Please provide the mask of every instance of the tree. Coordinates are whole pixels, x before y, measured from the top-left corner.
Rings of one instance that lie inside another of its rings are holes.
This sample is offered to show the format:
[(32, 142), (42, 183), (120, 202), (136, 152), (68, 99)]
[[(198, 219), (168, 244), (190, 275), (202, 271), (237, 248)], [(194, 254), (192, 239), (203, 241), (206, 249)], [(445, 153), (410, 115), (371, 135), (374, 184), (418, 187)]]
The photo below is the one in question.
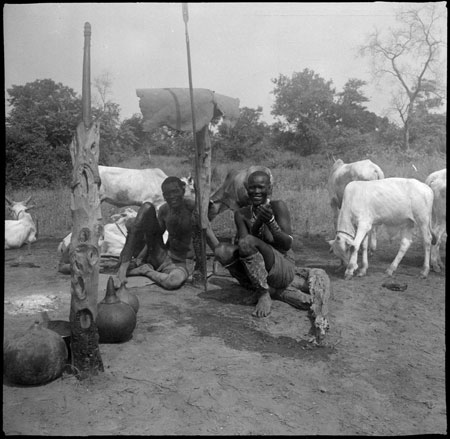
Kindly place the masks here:
[(254, 157), (256, 153), (260, 156), (264, 153), (261, 149), (264, 138), (268, 135), (269, 129), (266, 123), (260, 121), (262, 114), (263, 107), (259, 106), (255, 109), (247, 107), (240, 108), (240, 116), (235, 125), (231, 127), (223, 123), (218, 125), (218, 131), (214, 138), (214, 142), (213, 151), (221, 151), (225, 159), (232, 160), (241, 160), (248, 157)]
[(97, 103), (92, 109), (92, 113), (94, 117), (100, 124), (100, 155), (99, 160), (100, 164), (109, 165), (113, 165), (133, 153), (135, 149), (136, 138), (133, 132), (129, 130), (127, 125), (122, 125), (120, 118), (120, 106), (108, 98), (112, 93), (112, 76), (107, 70), (93, 80), (94, 88), (98, 94)]
[(100, 101), (96, 106), (102, 107), (105, 112), (106, 106), (109, 101), (108, 96), (112, 94), (112, 75), (108, 71), (104, 71), (102, 74), (94, 78), (93, 84), (95, 89), (99, 95)]
[[(55, 183), (69, 183), (72, 166), (69, 147), (78, 124), (82, 120), (81, 99), (73, 89), (49, 79), (43, 79), (22, 85), (14, 85), (7, 90), (9, 103), (11, 107), (9, 114), (6, 118), (6, 180), (8, 184), (49, 186)], [(133, 153), (136, 145), (136, 135), (120, 122), (120, 106), (110, 100), (103, 100), (100, 106), (92, 107), (93, 118), (100, 122), (100, 160), (103, 164), (110, 165)], [(109, 95), (109, 86), (104, 80), (102, 91), (104, 99)]]
[(68, 146), (71, 140), (77, 124), (81, 118), (81, 100), (72, 89), (50, 79), (41, 79), (21, 86), (13, 85), (7, 92), (9, 96), (8, 101), (11, 107), (9, 114), (6, 118), (6, 181), (11, 184), (28, 185), (38, 184), (46, 186), (58, 180), (67, 182), (70, 178), (71, 160)]
[(326, 136), (330, 127), (336, 123), (336, 117), (334, 105), (335, 90), (332, 86), (332, 81), (326, 81), (313, 71), (305, 68), (302, 72), (294, 72), (291, 78), (281, 74), (271, 81), (276, 85), (272, 92), (276, 98), (272, 108), (271, 114), (279, 117), (278, 123), (284, 130), (292, 133), (293, 142), (302, 153), (307, 154), (318, 151), (322, 147), (326, 145)]
[[(438, 85), (440, 76), (445, 77), (440, 70), (441, 52), (445, 44), (442, 38), (445, 34), (440, 26), (447, 24), (444, 19), (446, 15), (445, 6), (431, 2), (416, 8), (401, 9), (397, 14), (398, 28), (388, 30), (384, 36), (377, 30), (368, 36), (367, 43), (360, 48), (360, 54), (364, 56), (371, 55), (374, 76), (379, 79), (384, 78), (392, 79), (394, 84), (393, 99), (393, 104), (403, 124), (403, 149), (408, 150), (410, 146), (410, 133), (415, 104), (427, 81), (434, 81)], [(438, 92), (438, 86), (434, 91)]]
[(135, 113), (129, 119), (124, 119), (119, 128), (119, 142), (122, 144), (128, 143), (133, 149), (135, 153), (144, 153), (150, 157), (152, 147), (151, 134), (143, 130), (143, 119), (141, 113)]
[(356, 78), (350, 78), (345, 85), (342, 92), (337, 93), (336, 106), (335, 110), (338, 118), (338, 126), (349, 128), (356, 130), (360, 133), (366, 133), (371, 132), (377, 129), (379, 120), (378, 116), (374, 113), (368, 111), (362, 104), (369, 101), (369, 100), (360, 89), (367, 84), (367, 82)]
[(411, 118), (410, 141), (414, 149), (420, 149), (429, 153), (436, 152), (446, 153), (446, 114), (438, 114), (434, 111), (442, 106), (442, 98), (436, 96), (434, 82), (424, 81), (422, 92), (418, 94), (415, 108)]

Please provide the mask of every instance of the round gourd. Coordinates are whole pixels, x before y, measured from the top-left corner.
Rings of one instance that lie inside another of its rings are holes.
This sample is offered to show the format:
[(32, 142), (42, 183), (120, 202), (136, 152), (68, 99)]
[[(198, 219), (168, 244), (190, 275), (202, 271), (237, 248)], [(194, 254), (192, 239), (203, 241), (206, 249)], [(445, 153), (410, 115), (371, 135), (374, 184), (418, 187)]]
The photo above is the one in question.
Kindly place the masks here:
[(139, 307), (139, 301), (136, 295), (128, 290), (125, 285), (126, 284), (122, 284), (118, 290), (117, 289), (116, 294), (120, 300), (121, 301), (130, 305), (137, 314)]
[(118, 343), (126, 341), (130, 339), (137, 323), (136, 314), (133, 308), (128, 303), (122, 302), (116, 294), (112, 276), (108, 280), (105, 298), (98, 304), (96, 321), (99, 337), (99, 343)]
[(53, 380), (61, 376), (68, 357), (68, 353), (66, 344), (60, 335), (55, 332), (44, 327), (37, 322), (23, 334), (15, 337), (5, 342), (3, 360), (4, 374), (10, 382), (25, 385), (35, 385), (44, 384)]

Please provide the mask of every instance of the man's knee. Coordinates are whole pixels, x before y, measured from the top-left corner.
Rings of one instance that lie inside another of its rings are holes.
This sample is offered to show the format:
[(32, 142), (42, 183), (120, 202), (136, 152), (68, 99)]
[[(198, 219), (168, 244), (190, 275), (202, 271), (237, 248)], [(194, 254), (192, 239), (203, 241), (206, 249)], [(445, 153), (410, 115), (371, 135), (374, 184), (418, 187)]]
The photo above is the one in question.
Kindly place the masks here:
[(135, 224), (142, 221), (143, 219), (147, 220), (155, 218), (156, 220), (156, 209), (154, 205), (150, 202), (144, 202), (139, 209), (136, 217)]
[(186, 281), (188, 277), (188, 273), (184, 270), (180, 268), (176, 268), (171, 271), (167, 277), (161, 284), (162, 287), (168, 290), (172, 290), (179, 289)]
[(255, 246), (255, 237), (252, 235), (248, 235), (244, 237), (239, 239), (238, 242), (239, 256), (244, 257), (248, 256), (252, 254), (257, 250)]
[(228, 265), (239, 258), (238, 246), (227, 243), (220, 243), (214, 250), (214, 254), (217, 261), (222, 265)]

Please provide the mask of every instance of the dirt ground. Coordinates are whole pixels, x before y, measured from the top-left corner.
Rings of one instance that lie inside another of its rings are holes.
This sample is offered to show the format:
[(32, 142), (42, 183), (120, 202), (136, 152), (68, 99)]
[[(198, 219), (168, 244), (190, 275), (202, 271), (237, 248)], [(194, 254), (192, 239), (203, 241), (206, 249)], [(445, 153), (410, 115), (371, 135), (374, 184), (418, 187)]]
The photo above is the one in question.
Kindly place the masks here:
[[(380, 241), (377, 253), (371, 258), (367, 277), (344, 281), (343, 274), (333, 272), (338, 264), (322, 237), (297, 237), (296, 254), (298, 266), (324, 268), (331, 279), (330, 329), (323, 347), (307, 342), (310, 325), (306, 312), (274, 300), (271, 315), (261, 320), (251, 316), (253, 307), (241, 303), (247, 292), (226, 274), (210, 276), (207, 291), (188, 285), (177, 291), (166, 291), (154, 285), (131, 289), (140, 300), (136, 328), (130, 341), (120, 344), (100, 344), (100, 350), (105, 372), (91, 379), (80, 381), (70, 373), (44, 386), (22, 387), (3, 383), (3, 432), (7, 435), (367, 435), (447, 434), (445, 382), (445, 273), (431, 273), (427, 280), (418, 279), (423, 253), (420, 244), (412, 245), (394, 278), (409, 285), (404, 292), (383, 288), (384, 272), (394, 257), (399, 246)], [(51, 318), (68, 320), (70, 301), (70, 277), (58, 273), (56, 250), (59, 239), (43, 236), (32, 247), (32, 254), (28, 256), (26, 247), (5, 252), (4, 336), (8, 337), (29, 327), (44, 309)], [(104, 287), (99, 293), (99, 301), (104, 297)], [(101, 274), (103, 285), (108, 274)]]

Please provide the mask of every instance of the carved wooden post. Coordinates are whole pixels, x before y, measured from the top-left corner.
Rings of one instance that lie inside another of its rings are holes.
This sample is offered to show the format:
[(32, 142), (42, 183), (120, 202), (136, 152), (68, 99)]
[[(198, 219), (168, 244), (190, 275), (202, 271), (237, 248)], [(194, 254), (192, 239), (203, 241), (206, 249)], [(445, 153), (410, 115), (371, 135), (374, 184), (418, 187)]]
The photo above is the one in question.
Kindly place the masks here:
[[(193, 245), (197, 247), (196, 253), (206, 255), (206, 229), (209, 225), (208, 212), (211, 183), (211, 143), (208, 124), (196, 133), (196, 141), (197, 151), (195, 152), (197, 159), (195, 162), (196, 182), (198, 182), (200, 190), (196, 192), (196, 196), (200, 196), (200, 201), (198, 205), (199, 212), (201, 219), (199, 222), (200, 227), (194, 227)], [(200, 261), (196, 260), (192, 278), (194, 284), (200, 285), (203, 282), (205, 286), (205, 292), (207, 289), (207, 272), (206, 265)]]
[(83, 69), (83, 88), (82, 95), (83, 121), (78, 125), (76, 134), (70, 146), (73, 169), (71, 188), (72, 233), (70, 254), (71, 276), (71, 300), (70, 319), (72, 335), (71, 341), (72, 363), (81, 380), (104, 370), (98, 346), (98, 333), (95, 321), (97, 314), (99, 266), (100, 255), (98, 245), (98, 240), (103, 231), (100, 203), (98, 192), (100, 181), (98, 170), (99, 144), (99, 123), (90, 123), (90, 41), (91, 29), (89, 23), (85, 23), (84, 35), (85, 39)]
[(208, 125), (207, 125), (197, 132), (198, 151), (199, 159), (199, 182), (201, 189), (202, 196), (201, 197), (201, 206), (200, 206), (202, 218), (202, 223), (203, 229), (206, 229), (206, 225), (208, 224), (208, 213), (211, 184), (211, 142)]

